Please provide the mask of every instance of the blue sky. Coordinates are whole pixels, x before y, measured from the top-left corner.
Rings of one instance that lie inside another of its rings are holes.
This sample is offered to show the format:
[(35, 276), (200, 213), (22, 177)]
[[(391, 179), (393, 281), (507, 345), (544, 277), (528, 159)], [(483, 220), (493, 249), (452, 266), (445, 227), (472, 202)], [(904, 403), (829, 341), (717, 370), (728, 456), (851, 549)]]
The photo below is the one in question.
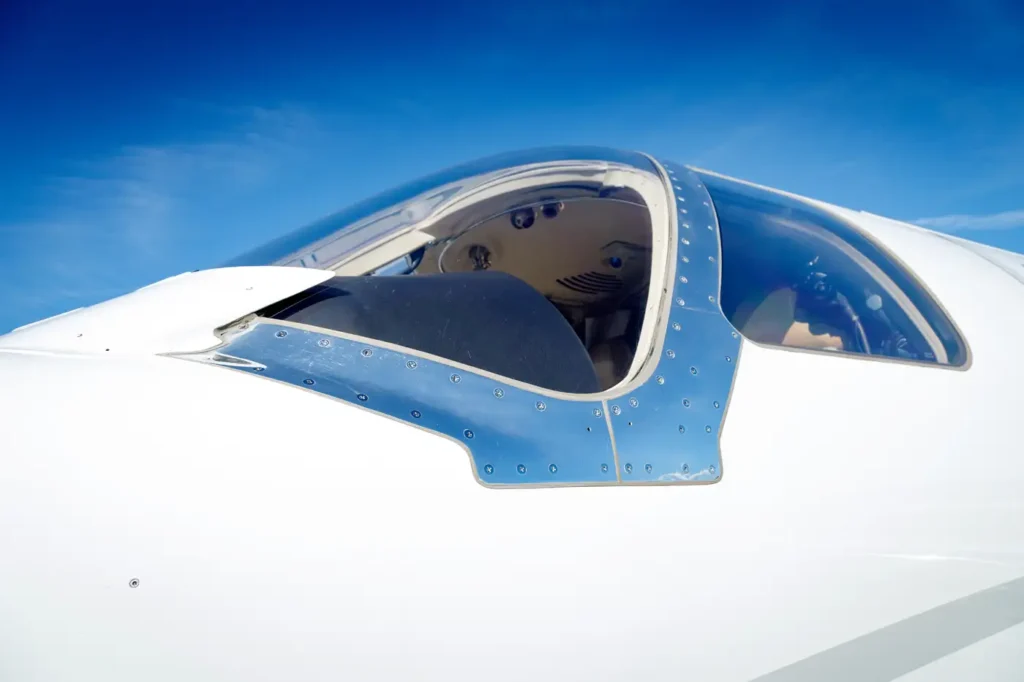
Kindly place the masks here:
[(637, 149), (845, 205), (928, 225), (1002, 247), (1024, 252), (1024, 4), (1012, 0), (834, 1), (771, 3), (628, 0), (414, 3), (373, 1), (358, 9), (324, 8), (324, 3), (139, 2), (2, 0), (0, 9), (0, 251), (0, 330), (100, 300), (182, 271), (208, 267), (376, 192), (448, 165), (495, 152), (551, 144), (597, 144)]

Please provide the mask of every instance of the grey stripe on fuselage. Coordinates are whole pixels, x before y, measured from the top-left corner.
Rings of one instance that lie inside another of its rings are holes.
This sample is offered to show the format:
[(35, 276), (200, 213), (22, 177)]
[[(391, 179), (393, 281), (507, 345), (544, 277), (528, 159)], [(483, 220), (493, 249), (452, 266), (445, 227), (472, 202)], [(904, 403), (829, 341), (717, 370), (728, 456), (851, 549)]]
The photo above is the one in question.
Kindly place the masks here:
[(890, 682), (917, 669), (1023, 622), (1024, 618), (1024, 576), (942, 605), (836, 646), (757, 678), (753, 682)]

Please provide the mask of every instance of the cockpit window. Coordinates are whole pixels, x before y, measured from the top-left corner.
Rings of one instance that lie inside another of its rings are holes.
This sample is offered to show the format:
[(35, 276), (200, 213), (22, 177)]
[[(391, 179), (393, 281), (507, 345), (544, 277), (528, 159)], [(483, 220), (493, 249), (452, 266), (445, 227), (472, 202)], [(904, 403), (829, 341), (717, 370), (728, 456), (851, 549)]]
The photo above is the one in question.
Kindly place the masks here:
[(599, 393), (625, 380), (636, 358), (649, 302), (653, 243), (651, 212), (639, 194), (626, 187), (605, 187), (594, 182), (539, 186), (503, 193), (454, 212), (430, 226), (429, 243), (397, 258), (349, 276), (335, 277), (324, 284), (260, 312), (262, 316), (330, 329), (416, 350), (550, 390), (580, 394)]
[(730, 321), (746, 338), (759, 343), (814, 350), (862, 354), (917, 362), (959, 366), (967, 362), (966, 346), (946, 315), (913, 277), (879, 247), (841, 219), (800, 200), (702, 172), (701, 176), (717, 211), (722, 242), (722, 309)]

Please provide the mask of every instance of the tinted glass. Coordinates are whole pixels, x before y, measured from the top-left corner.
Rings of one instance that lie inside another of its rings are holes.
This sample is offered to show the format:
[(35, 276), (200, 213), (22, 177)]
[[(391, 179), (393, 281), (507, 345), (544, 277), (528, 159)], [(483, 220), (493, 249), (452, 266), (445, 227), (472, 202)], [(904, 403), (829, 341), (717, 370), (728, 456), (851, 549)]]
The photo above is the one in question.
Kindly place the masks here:
[(871, 240), (839, 218), (802, 201), (723, 178), (702, 174), (720, 222), (723, 252), (721, 304), (729, 320), (747, 338), (762, 343), (826, 351), (856, 353), (915, 362), (961, 365), (966, 361), (966, 347), (949, 319), (913, 276)]

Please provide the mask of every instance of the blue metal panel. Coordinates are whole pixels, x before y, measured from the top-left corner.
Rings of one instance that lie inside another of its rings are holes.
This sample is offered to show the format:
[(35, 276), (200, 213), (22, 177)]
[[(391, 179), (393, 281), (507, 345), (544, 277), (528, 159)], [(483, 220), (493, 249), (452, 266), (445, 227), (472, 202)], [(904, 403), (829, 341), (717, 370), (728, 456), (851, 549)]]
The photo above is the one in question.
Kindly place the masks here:
[(600, 400), (581, 401), (550, 398), (446, 364), (406, 353), (290, 326), (261, 322), (220, 349), (219, 354), (254, 362), (266, 369), (220, 360), (223, 364), (319, 392), (456, 439), (470, 450), (476, 474), (482, 482), (495, 485), (607, 483), (616, 481), (613, 451)]
[(709, 195), (697, 175), (682, 166), (664, 162), (672, 184), (678, 224), (676, 266), (672, 303), (659, 361), (653, 377), (627, 395), (608, 402), (623, 482), (716, 481), (722, 475), (719, 436), (737, 363), (740, 337), (722, 313), (718, 300), (720, 285), (720, 250), (718, 225)]
[(469, 450), (477, 478), (487, 485), (512, 486), (714, 482), (722, 477), (719, 437), (738, 359), (740, 337), (719, 308), (720, 252), (718, 225), (710, 197), (698, 176), (681, 165), (665, 164), (678, 221), (671, 305), (655, 336), (660, 351), (653, 371), (645, 382), (619, 397), (579, 396), (572, 399), (551, 396), (541, 390), (528, 390), (404, 350), (396, 350), (318, 330), (260, 321), (229, 340), (213, 360), (223, 365), (301, 386), (458, 440)]

